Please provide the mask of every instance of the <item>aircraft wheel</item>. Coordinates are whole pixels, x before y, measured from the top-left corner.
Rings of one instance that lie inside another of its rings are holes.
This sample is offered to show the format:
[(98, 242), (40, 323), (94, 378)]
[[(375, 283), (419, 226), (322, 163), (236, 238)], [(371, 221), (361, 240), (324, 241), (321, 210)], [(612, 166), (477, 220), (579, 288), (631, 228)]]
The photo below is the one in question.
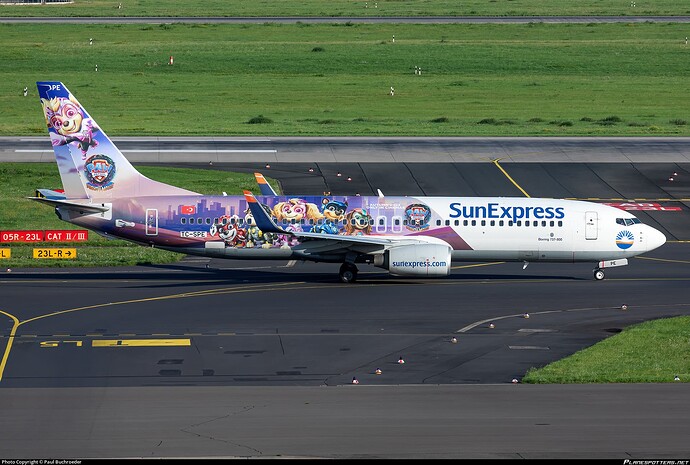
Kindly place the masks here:
[(605, 275), (604, 271), (600, 269), (596, 269), (595, 271), (594, 269), (594, 278), (597, 280), (603, 280), (605, 276)]
[(339, 273), (340, 278), (343, 283), (352, 283), (356, 281), (358, 268), (354, 265), (345, 263), (341, 267)]

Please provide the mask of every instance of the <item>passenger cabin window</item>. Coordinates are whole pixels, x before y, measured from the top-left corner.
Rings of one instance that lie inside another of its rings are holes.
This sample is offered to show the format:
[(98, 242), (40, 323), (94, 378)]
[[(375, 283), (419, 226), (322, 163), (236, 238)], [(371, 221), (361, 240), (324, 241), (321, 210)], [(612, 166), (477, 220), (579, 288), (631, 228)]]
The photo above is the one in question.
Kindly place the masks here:
[(454, 224), (455, 226), (459, 226), (460, 222), (457, 218), (455, 221), (454, 219)]
[(182, 217), (184, 218), (181, 218), (181, 224), (186, 224), (186, 218)]
[(558, 227), (562, 227), (563, 223), (563, 222), (559, 220), (558, 223)]
[(468, 220), (464, 219), (466, 220), (463, 220), (463, 226), (468, 226)]
[(436, 221), (436, 225), (439, 226), (441, 225), (441, 221), (440, 219)]
[(450, 225), (450, 220), (445, 220), (445, 225), (448, 226)]

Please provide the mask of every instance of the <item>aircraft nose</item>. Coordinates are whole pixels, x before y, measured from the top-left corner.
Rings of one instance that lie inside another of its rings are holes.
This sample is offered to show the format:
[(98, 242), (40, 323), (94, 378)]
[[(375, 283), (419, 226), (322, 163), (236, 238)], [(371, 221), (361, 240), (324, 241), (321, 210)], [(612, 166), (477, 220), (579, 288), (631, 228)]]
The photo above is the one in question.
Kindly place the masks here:
[(666, 236), (661, 232), (655, 229), (650, 227), (650, 230), (647, 236), (647, 251), (650, 251), (662, 246), (666, 241)]

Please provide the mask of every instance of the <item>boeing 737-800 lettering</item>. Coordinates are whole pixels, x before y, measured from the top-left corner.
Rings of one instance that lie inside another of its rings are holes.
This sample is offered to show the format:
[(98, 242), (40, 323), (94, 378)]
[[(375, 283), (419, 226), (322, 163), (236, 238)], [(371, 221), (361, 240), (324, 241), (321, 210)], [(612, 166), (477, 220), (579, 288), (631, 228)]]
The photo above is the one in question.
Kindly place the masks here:
[(358, 263), (370, 263), (387, 270), (393, 275), (440, 277), (449, 275), (452, 262), (493, 260), (533, 262), (593, 262), (595, 279), (604, 279), (603, 268), (627, 265), (627, 259), (660, 247), (667, 240), (661, 232), (641, 222), (629, 212), (601, 204), (556, 199), (356, 196), (280, 196), (257, 174), (264, 195), (256, 197), (249, 191), (240, 196), (207, 196), (152, 180), (138, 172), (61, 82), (37, 82), (39, 94), (65, 193), (31, 199), (54, 206), (58, 218), (107, 236), (187, 254), (234, 259), (293, 259), (341, 263), (340, 277), (343, 282), (356, 281)]

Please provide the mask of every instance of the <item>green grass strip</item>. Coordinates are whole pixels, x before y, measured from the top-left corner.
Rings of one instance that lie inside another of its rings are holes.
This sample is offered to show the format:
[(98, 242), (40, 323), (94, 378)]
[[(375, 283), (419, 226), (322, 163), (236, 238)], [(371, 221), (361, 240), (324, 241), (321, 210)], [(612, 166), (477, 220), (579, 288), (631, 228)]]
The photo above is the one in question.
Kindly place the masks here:
[(123, 0), (75, 0), (72, 4), (58, 5), (0, 5), (0, 16), (219, 16), (370, 16), (461, 16), (488, 15), (492, 16), (547, 15), (682, 15), (690, 14), (690, 9), (685, 2), (677, 0), (657, 0), (642, 2), (587, 0), (550, 0), (546, 2), (542, 0), (410, 0), (298, 0), (205, 0), (201, 3), (184, 0)]
[(678, 382), (674, 378), (678, 376), (680, 382), (690, 382), (690, 315), (645, 322), (625, 329), (620, 333), (610, 337), (593, 346), (539, 369), (530, 369), (523, 379), (525, 383), (653, 383)]
[[(684, 45), (688, 25), (659, 23), (601, 24), (530, 24), (517, 25), (309, 24), (258, 24), (70, 25), (42, 24), (0, 25), (0, 81), (4, 86), (0, 98), (0, 135), (46, 135), (35, 84), (37, 80), (62, 80), (110, 136), (143, 135), (321, 136), (690, 136), (690, 94), (686, 88), (690, 69), (690, 45)], [(25, 85), (29, 90), (28, 98), (22, 95)], [(174, 65), (168, 65), (169, 56), (174, 55)]]

